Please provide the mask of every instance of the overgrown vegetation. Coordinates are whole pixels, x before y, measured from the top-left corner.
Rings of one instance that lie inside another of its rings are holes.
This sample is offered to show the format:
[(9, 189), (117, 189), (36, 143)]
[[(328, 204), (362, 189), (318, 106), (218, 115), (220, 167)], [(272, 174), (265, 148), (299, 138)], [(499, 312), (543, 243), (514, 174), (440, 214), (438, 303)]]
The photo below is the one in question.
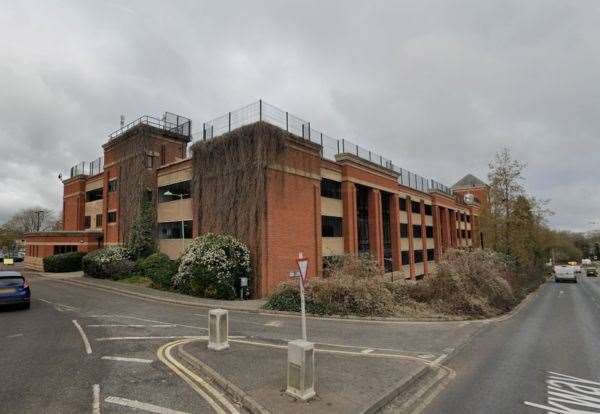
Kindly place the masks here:
[(135, 270), (135, 263), (130, 259), (129, 252), (124, 247), (118, 246), (111, 246), (93, 251), (84, 256), (82, 260), (82, 266), (85, 274), (92, 277), (118, 280), (132, 275)]
[(132, 260), (136, 260), (150, 256), (156, 250), (156, 246), (154, 230), (155, 214), (155, 210), (153, 204), (147, 200), (143, 202), (138, 215), (132, 223), (127, 242), (125, 246)]
[(231, 236), (209, 233), (194, 239), (188, 246), (182, 256), (177, 274), (173, 279), (173, 286), (183, 293), (204, 297), (223, 299), (236, 299), (241, 277), (250, 278), (250, 264), (249, 251), (245, 244)]
[[(421, 281), (391, 281), (384, 276), (383, 271), (370, 256), (345, 256), (332, 266), (330, 277), (323, 279), (313, 279), (306, 286), (306, 305), (308, 313), (323, 314), (373, 316), (437, 316), (441, 315), (479, 318), (498, 315), (512, 308), (516, 302), (515, 296), (509, 280), (511, 273), (510, 265), (504, 256), (490, 251), (480, 250), (449, 250), (441, 260), (432, 276)], [(300, 302), (298, 282), (287, 282), (280, 285), (270, 297), (265, 307), (269, 309), (288, 311), (300, 311)]]
[(45, 272), (72, 272), (82, 270), (82, 259), (86, 253), (84, 252), (70, 252), (68, 253), (58, 254), (50, 256), (43, 258), (43, 264)]

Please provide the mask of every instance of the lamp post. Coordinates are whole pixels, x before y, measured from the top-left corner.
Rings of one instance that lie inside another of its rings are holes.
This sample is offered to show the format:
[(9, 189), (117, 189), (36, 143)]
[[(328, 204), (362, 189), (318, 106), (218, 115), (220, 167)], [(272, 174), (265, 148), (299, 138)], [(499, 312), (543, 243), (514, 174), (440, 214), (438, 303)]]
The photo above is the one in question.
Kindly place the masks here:
[[(185, 241), (184, 224), (184, 220), (182, 208), (182, 202), (180, 205), (181, 222), (181, 226), (182, 254), (185, 248)], [(179, 196), (181, 201), (183, 200), (184, 196), (188, 195), (184, 193), (179, 194), (175, 194), (168, 190), (164, 193), (164, 195), (169, 196)]]

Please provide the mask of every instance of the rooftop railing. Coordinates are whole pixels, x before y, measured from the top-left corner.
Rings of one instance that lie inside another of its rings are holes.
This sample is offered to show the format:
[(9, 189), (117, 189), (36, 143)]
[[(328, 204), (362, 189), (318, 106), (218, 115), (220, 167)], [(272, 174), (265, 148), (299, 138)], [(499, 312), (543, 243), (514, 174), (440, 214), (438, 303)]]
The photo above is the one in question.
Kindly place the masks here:
[(161, 119), (146, 115), (140, 117), (130, 122), (108, 135), (109, 141), (116, 138), (137, 125), (149, 125), (161, 129), (180, 134), (186, 137), (191, 137), (191, 119), (177, 115), (166, 111)]
[(69, 178), (72, 178), (78, 175), (88, 175), (90, 176), (98, 174), (102, 172), (104, 167), (104, 161), (103, 157), (101, 157), (89, 162), (81, 162), (70, 168), (69, 173)]
[(271, 124), (302, 138), (321, 145), (321, 156), (325, 159), (335, 161), (338, 154), (352, 154), (362, 159), (398, 173), (399, 184), (424, 192), (438, 191), (452, 196), (452, 189), (432, 179), (429, 179), (395, 165), (391, 160), (355, 144), (345, 139), (336, 139), (312, 128), (310, 122), (304, 120), (263, 101), (259, 100), (246, 106), (204, 123), (201, 132), (194, 134), (193, 139), (201, 139), (206, 140), (219, 136), (246, 125), (261, 121)]

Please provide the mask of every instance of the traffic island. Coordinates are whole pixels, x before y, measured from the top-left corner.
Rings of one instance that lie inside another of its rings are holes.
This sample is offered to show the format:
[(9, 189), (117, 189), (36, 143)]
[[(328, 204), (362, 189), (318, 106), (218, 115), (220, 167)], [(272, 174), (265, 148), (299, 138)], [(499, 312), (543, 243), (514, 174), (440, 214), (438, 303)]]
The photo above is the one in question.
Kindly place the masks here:
[(219, 385), (233, 401), (238, 401), (252, 412), (327, 413), (372, 412), (373, 407), (378, 407), (395, 397), (404, 384), (408, 383), (429, 369), (429, 365), (412, 358), (405, 358), (399, 355), (381, 355), (315, 347), (315, 396), (306, 402), (287, 394), (287, 376), (288, 344), (282, 341), (268, 341), (253, 339), (230, 339), (230, 348), (219, 352), (209, 351), (205, 340), (199, 340), (181, 345), (178, 349), (178, 357), (201, 376)]

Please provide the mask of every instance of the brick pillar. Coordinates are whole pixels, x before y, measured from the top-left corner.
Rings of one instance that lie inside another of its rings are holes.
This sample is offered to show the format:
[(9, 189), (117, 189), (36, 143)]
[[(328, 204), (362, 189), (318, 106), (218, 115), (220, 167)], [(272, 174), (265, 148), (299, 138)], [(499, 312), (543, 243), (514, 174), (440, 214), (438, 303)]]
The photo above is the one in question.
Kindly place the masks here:
[(423, 264), (424, 276), (422, 277), (427, 277), (429, 274), (429, 270), (427, 256), (427, 248), (426, 225), (425, 213), (424, 209), (425, 204), (423, 200), (421, 200), (420, 205), (421, 227), (422, 252), (423, 258)]
[(356, 187), (354, 183), (347, 181), (343, 181), (341, 187), (342, 191), (343, 213), (343, 221), (344, 252), (352, 254), (358, 254), (357, 216)]
[(391, 194), (390, 199), (390, 220), (392, 248), (393, 271), (401, 271), (401, 254), (400, 231), (400, 221), (399, 198), (398, 194)]
[(414, 252), (414, 246), (412, 226), (413, 221), (412, 220), (412, 210), (411, 197), (407, 195), (406, 199), (407, 211), (407, 220), (409, 248), (409, 274), (411, 279), (415, 279), (415, 273)]
[(455, 214), (454, 210), (450, 209), (447, 209), (448, 223), (449, 238), (450, 246), (452, 247), (456, 247), (456, 231), (455, 226), (456, 228)]
[(380, 266), (384, 266), (383, 245), (383, 226), (382, 217), (381, 194), (379, 190), (371, 188), (369, 191), (368, 199), (369, 229), (369, 242), (370, 252), (379, 264)]

